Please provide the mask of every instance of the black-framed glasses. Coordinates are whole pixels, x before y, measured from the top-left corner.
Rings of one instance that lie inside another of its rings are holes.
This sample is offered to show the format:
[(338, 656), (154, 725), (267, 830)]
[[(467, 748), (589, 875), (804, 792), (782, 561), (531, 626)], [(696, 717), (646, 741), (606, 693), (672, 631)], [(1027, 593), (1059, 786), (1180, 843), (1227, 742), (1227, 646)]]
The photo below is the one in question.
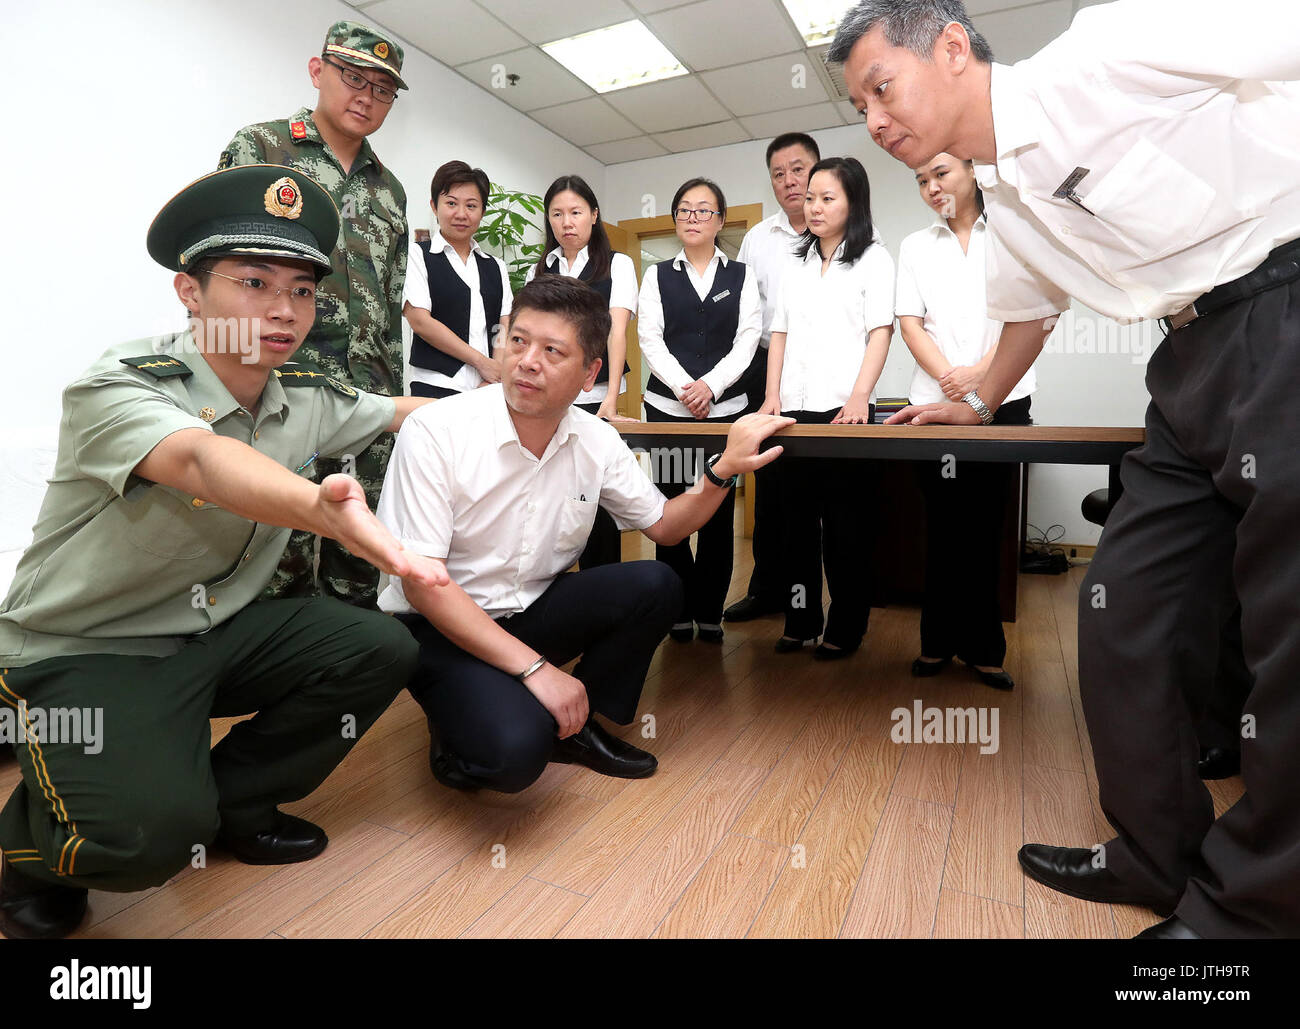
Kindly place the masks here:
[(696, 209), (692, 209), (684, 207), (679, 207), (674, 212), (675, 219), (678, 221), (688, 221), (693, 220), (704, 221), (708, 221), (720, 212), (706, 208)]
[(323, 62), (332, 66), (339, 70), (343, 82), (355, 91), (362, 91), (368, 86), (374, 99), (380, 103), (389, 104), (393, 103), (397, 95), (396, 91), (385, 86), (380, 85), (351, 69), (326, 57), (322, 57)]

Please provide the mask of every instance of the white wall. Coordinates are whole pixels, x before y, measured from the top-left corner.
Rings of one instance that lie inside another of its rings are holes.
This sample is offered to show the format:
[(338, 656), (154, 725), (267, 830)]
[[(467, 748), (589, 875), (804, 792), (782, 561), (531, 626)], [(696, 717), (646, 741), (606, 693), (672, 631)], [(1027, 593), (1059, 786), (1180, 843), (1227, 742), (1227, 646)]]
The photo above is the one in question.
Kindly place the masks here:
[[(1145, 358), (1161, 333), (1151, 325), (1124, 327), (1077, 306), (1053, 334), (1037, 364), (1039, 388), (1033, 399), (1032, 412), (1036, 424), (1052, 425), (1141, 426), (1148, 397), (1144, 384)], [(731, 206), (762, 201), (765, 216), (778, 210), (766, 171), (764, 155), (767, 141), (762, 140), (608, 166), (602, 203), (610, 220), (643, 217), (643, 196), (652, 194), (657, 212), (666, 213), (678, 184), (701, 174), (719, 182)], [(896, 261), (902, 238), (930, 223), (930, 210), (921, 202), (911, 171), (881, 152), (860, 125), (811, 131), (824, 156), (854, 156), (863, 162), (871, 182), (873, 217), (882, 238)], [(1064, 527), (1063, 543), (1095, 544), (1100, 530), (1083, 519), (1078, 508), (1085, 494), (1108, 483), (1105, 467), (1034, 465), (1031, 472), (1029, 521), (1045, 531), (1054, 523)], [(915, 362), (897, 332), (877, 390), (880, 396), (906, 396)], [(1097, 353), (1099, 343), (1111, 351)]]

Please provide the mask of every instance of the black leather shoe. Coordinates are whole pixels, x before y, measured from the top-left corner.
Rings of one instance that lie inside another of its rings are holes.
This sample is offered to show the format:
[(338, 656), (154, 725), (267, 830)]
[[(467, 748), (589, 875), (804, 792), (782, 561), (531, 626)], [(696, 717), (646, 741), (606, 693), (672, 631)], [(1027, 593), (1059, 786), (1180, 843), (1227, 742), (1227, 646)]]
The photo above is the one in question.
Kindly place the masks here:
[(748, 595), (725, 609), (723, 617), (725, 621), (742, 622), (769, 615), (781, 613), (784, 607), (778, 605), (767, 605), (756, 596)]
[(1009, 691), (1014, 689), (1015, 683), (1011, 676), (1004, 670), (996, 672), (987, 672), (971, 666), (982, 683), (994, 689)]
[(652, 775), (657, 767), (657, 759), (652, 755), (610, 734), (591, 718), (576, 734), (556, 742), (552, 761), (582, 765), (605, 775), (622, 778), (643, 778)]
[(1131, 904), (1149, 907), (1164, 917), (1172, 914), (1172, 908), (1156, 898), (1142, 895), (1119, 879), (1109, 869), (1094, 867), (1095, 851), (1085, 848), (1069, 848), (1038, 844), (1026, 844), (1020, 848), (1017, 856), (1022, 869), (1031, 878), (1057, 891), (1076, 898), (1095, 902)]
[(1152, 925), (1137, 935), (1132, 939), (1200, 939), (1204, 938), (1177, 916), (1172, 916), (1159, 923)]
[(721, 626), (714, 628), (707, 628), (703, 626), (699, 626), (698, 631), (698, 638), (701, 642), (718, 643), (723, 642), (724, 636), (724, 631)]
[(320, 854), (327, 847), (328, 839), (324, 830), (309, 821), (276, 810), (274, 824), (271, 828), (249, 836), (236, 836), (221, 832), (218, 838), (218, 843), (242, 862), (257, 865), (284, 864), (306, 861)]
[(673, 641), (681, 643), (690, 642), (694, 639), (695, 628), (693, 624), (685, 624), (679, 627), (677, 626), (670, 628), (668, 635)]
[(56, 939), (65, 937), (77, 929), (87, 913), (87, 889), (52, 884), (23, 875), (5, 858), (0, 876), (0, 933), (11, 939)]
[(479, 784), (462, 771), (453, 756), (443, 749), (439, 736), (431, 721), (429, 727), (431, 741), (429, 755), (430, 769), (436, 781), (447, 787), (467, 792), (474, 792), (480, 788)]
[(1228, 778), (1239, 774), (1241, 769), (1241, 756), (1240, 749), (1216, 746), (1201, 749), (1198, 764), (1198, 773), (1202, 780), (1216, 780)]
[(950, 658), (934, 661), (927, 661), (917, 657), (911, 665), (911, 676), (916, 677), (932, 677), (937, 675), (952, 662)]
[(810, 640), (799, 640), (788, 638), (783, 636), (778, 639), (774, 645), (775, 652), (780, 653), (790, 653), (799, 651), (808, 643), (816, 643), (816, 637)]
[(815, 661), (833, 661), (846, 659), (855, 653), (859, 648), (855, 646), (851, 648), (828, 647), (824, 643), (815, 648), (813, 655)]

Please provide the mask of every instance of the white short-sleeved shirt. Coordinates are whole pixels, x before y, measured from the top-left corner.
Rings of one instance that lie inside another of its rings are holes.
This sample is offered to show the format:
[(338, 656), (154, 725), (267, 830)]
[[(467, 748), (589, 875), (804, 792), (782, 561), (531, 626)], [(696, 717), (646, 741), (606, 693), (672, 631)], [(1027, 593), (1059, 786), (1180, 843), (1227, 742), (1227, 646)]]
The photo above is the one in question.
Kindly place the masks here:
[[(1300, 83), (1300, 5), (1291, 0), (1241, 0), (1228, 11), (1212, 0), (1182, 0), (1176, 5), (1124, 0), (1079, 11), (1069, 30), (1033, 57), (1012, 67), (993, 65), (991, 102), (997, 148), (996, 163), (975, 166), (988, 213), (988, 316), (1005, 321), (1033, 321), (1066, 309), (1069, 296), (1120, 322), (1168, 316), (1219, 284), (1238, 278), (1257, 267), (1272, 249), (1300, 236)], [(1077, 169), (1083, 173), (1074, 190), (1080, 205), (1054, 195)]]
[[(785, 275), (771, 331), (787, 333), (780, 385), (781, 410), (827, 411), (845, 405), (860, 372), (870, 330), (894, 324), (894, 262), (878, 238), (851, 266), (839, 261), (844, 246), (841, 242), (826, 273), (822, 275), (822, 258), (816, 246), (810, 248), (807, 257)], [(869, 402), (877, 400), (874, 385)]]
[[(643, 276), (638, 304), (638, 334), (642, 355), (653, 373), (675, 392), (676, 400), (645, 392), (643, 402), (664, 413), (680, 418), (693, 418), (687, 407), (680, 403), (680, 396), (689, 383), (694, 381), (668, 349), (663, 337), (664, 317), (657, 268), (651, 267)], [(732, 349), (702, 378), (717, 399), (746, 372), (757, 349), (763, 321), (762, 305), (753, 272), (747, 266), (741, 293), (738, 326)], [(703, 277), (698, 274), (682, 248), (672, 260), (674, 267), (685, 269), (690, 283), (702, 301), (710, 294), (719, 264), (725, 266), (728, 260), (723, 251), (717, 246)], [(749, 404), (747, 396), (738, 396), (710, 406), (707, 418), (724, 418), (742, 413)]]
[(764, 219), (748, 231), (742, 241), (737, 258), (753, 271), (763, 308), (763, 327), (759, 344), (766, 349), (770, 344), (771, 324), (774, 316), (782, 279), (786, 271), (800, 262), (795, 250), (802, 234), (794, 230), (785, 211), (781, 209), (775, 214)]
[[(491, 335), (492, 326), (487, 325), (480, 291), (479, 270), (475, 255), (487, 256), (476, 241), (472, 243), (469, 261), (463, 262), (451, 244), (444, 239), (438, 231), (432, 231), (430, 241), (430, 254), (445, 253), (451, 266), (470, 289), (470, 319), (468, 344), (486, 356), (492, 356)], [(433, 309), (423, 251), (414, 239), (411, 243), (403, 302), (430, 312), (437, 319), (438, 315)], [(430, 385), (462, 391), (476, 388), (482, 380), (476, 369), (466, 363), (452, 376), (409, 365), (407, 378)], [(493, 257), (501, 276), (503, 317), (509, 312), (513, 299), (508, 270), (500, 258)]]
[[(915, 316), (923, 319), (923, 327), (948, 362), (955, 366), (970, 366), (979, 362), (997, 343), (1004, 323), (987, 317), (985, 251), (987, 228), (983, 218), (975, 219), (965, 252), (945, 219), (937, 216), (931, 227), (905, 237), (899, 251), (895, 311), (896, 317)], [(912, 405), (947, 401), (939, 383), (917, 363), (908, 396)], [(1009, 402), (1028, 396), (1036, 389), (1036, 375), (1032, 366), (1004, 401)]]
[[(609, 309), (624, 309), (635, 315), (637, 307), (638, 290), (634, 265), (628, 256), (619, 252), (613, 252), (611, 261), (610, 272), (611, 283)], [(588, 264), (588, 249), (585, 245), (577, 254), (571, 266), (565, 257), (562, 247), (556, 247), (547, 256), (548, 264), (554, 261), (557, 272), (566, 277), (578, 277)], [(580, 393), (576, 403), (589, 404), (602, 402), (608, 394), (608, 382), (596, 383), (590, 392)], [(531, 282), (537, 272), (535, 265), (528, 270), (525, 282)], [(619, 394), (627, 390), (626, 376), (620, 376)]]
[[(610, 512), (621, 529), (645, 529), (661, 519), (665, 500), (614, 428), (580, 409), (569, 409), (540, 460), (520, 444), (500, 383), (421, 407), (405, 419), (391, 457), (376, 515), (407, 550), (445, 560), (450, 577), (487, 613), (495, 618), (523, 611), (545, 591), (556, 577), (572, 565), (585, 546), (599, 505)], [(379, 607), (386, 612), (412, 612), (399, 579), (381, 577)]]

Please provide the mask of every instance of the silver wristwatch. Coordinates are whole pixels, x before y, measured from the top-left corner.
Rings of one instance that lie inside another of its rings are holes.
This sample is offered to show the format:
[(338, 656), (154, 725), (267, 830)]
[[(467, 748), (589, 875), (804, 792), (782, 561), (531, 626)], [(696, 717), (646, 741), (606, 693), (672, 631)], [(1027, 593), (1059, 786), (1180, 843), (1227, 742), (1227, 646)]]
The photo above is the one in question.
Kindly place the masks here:
[(985, 404), (975, 390), (971, 390), (961, 399), (972, 408), (980, 419), (982, 424), (987, 425), (992, 423), (994, 415)]

